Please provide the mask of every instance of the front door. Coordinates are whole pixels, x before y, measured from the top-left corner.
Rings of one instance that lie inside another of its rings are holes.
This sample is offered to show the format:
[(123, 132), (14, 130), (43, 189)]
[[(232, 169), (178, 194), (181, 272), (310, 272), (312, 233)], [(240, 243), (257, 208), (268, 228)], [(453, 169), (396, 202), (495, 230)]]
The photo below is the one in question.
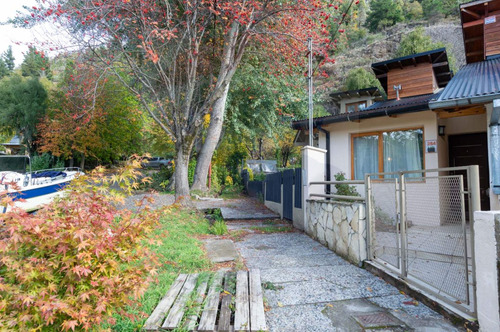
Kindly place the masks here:
[[(481, 210), (486, 211), (490, 210), (490, 203), (488, 194), (489, 184), (489, 171), (488, 160), (487, 137), (487, 133), (476, 133), (470, 134), (452, 135), (448, 137), (449, 141), (449, 166), (452, 167), (475, 165), (479, 166)], [(468, 204), (466, 204), (466, 208), (468, 208)]]

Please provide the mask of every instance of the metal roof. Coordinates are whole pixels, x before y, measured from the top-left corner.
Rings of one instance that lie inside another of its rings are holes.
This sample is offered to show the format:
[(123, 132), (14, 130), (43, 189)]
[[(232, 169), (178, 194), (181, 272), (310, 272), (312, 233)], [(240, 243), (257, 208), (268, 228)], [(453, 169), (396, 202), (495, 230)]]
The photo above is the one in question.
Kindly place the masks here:
[(500, 58), (494, 58), (486, 61), (472, 63), (465, 66), (455, 75), (437, 99), (430, 102), (430, 107), (433, 109), (487, 102), (500, 97)]
[[(425, 94), (427, 95), (414, 96), (405, 98), (382, 101), (377, 102), (361, 111), (349, 113), (344, 113), (336, 115), (316, 118), (313, 119), (314, 127), (335, 123), (353, 121), (377, 117), (416, 112), (429, 110), (429, 101), (437, 97), (440, 94)], [(305, 120), (295, 121), (291, 124), (293, 129), (308, 129), (308, 119)]]
[(373, 96), (380, 97), (382, 96), (380, 90), (376, 87), (371, 87), (367, 88), (356, 90), (343, 91), (331, 93), (330, 96), (332, 99), (337, 100), (348, 98), (356, 98), (362, 96)]
[(17, 135), (16, 135), (7, 143), (3, 143), (0, 145), (9, 146), (22, 146), (21, 138)]

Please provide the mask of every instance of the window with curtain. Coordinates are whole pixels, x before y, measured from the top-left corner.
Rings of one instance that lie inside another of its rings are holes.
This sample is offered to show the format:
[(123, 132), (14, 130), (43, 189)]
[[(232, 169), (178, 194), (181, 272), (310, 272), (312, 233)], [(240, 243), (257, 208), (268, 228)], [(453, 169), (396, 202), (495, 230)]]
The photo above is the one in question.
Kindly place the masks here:
[(353, 148), (354, 158), (354, 179), (363, 179), (366, 173), (378, 173), (378, 147), (379, 135), (374, 135), (372, 136), (365, 136), (355, 137), (353, 140), (354, 144)]
[[(353, 179), (359, 180), (363, 180), (366, 173), (391, 172), (423, 169), (423, 129), (391, 131), (357, 135), (353, 137), (352, 142)], [(417, 173), (409, 176), (420, 176)]]

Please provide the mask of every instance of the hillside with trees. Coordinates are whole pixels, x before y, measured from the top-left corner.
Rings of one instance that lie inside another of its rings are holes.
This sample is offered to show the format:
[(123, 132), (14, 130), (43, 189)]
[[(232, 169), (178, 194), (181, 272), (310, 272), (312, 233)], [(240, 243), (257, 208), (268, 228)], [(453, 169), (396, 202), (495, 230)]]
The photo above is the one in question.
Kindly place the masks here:
[(455, 73), (465, 62), (462, 33), (458, 14), (458, 5), (466, 1), (414, 0), (377, 0), (367, 1), (361, 0), (346, 25), (346, 33), (340, 36), (335, 53), (335, 63), (325, 66), (325, 72), (329, 75), (328, 79), (318, 78), (316, 85), (317, 92), (325, 104), (328, 99), (328, 94), (335, 91), (358, 89), (370, 86), (377, 86), (377, 82), (370, 69), (372, 63), (383, 61), (393, 58), (444, 47), (446, 47), (452, 69)]

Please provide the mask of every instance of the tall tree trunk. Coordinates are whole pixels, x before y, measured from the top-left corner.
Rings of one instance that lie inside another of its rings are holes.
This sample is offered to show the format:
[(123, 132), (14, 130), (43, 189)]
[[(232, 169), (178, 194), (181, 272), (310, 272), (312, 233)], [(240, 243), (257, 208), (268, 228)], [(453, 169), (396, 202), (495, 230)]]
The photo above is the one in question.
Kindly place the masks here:
[(186, 149), (181, 142), (176, 143), (176, 148), (177, 152), (175, 158), (175, 169), (174, 173), (175, 189), (175, 196), (177, 202), (183, 205), (189, 205), (190, 200), (190, 196), (188, 176), (188, 169), (190, 153), (190, 149)]
[(208, 172), (212, 157), (221, 135), (227, 97), (229, 89), (229, 83), (224, 90), (222, 96), (215, 101), (211, 116), (210, 126), (208, 127), (206, 139), (198, 156), (193, 185), (190, 189), (195, 190), (208, 191), (207, 180)]

